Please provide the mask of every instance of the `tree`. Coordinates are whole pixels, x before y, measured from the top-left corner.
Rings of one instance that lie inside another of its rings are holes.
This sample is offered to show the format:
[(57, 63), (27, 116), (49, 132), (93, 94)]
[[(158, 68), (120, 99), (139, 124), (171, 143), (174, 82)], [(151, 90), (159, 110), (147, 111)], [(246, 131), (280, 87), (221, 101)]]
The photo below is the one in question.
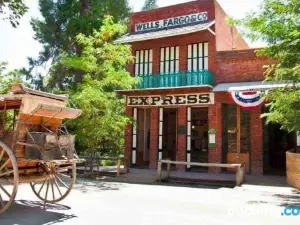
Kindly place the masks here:
[(124, 134), (125, 127), (131, 119), (125, 115), (124, 108), (125, 101), (122, 97), (117, 96), (115, 92), (116, 88), (132, 88), (136, 83), (136, 79), (131, 77), (126, 69), (128, 64), (131, 60), (131, 52), (130, 47), (126, 45), (114, 44), (113, 41), (116, 37), (126, 32), (127, 26), (113, 23), (112, 17), (107, 17), (104, 21), (103, 25), (99, 31), (94, 31), (92, 35), (88, 36), (81, 34), (77, 35), (76, 42), (82, 47), (82, 53), (80, 56), (64, 54), (56, 64), (66, 67), (70, 69), (83, 71), (84, 75), (84, 79), (76, 89), (71, 91), (72, 100), (78, 108), (82, 109), (83, 113), (79, 120), (74, 121), (73, 128), (81, 145), (88, 148), (104, 150), (111, 149), (114, 154), (119, 153), (123, 150)]
[(0, 0), (0, 14), (2, 14), (4, 19), (8, 19), (13, 27), (17, 27), (19, 24), (19, 19), (27, 12), (28, 8), (24, 3), (22, 0)]
[(10, 85), (14, 83), (21, 83), (25, 81), (26, 77), (22, 70), (18, 70), (16, 69), (11, 71), (7, 71), (7, 62), (0, 62), (0, 94), (5, 94), (8, 92), (9, 88)]
[[(99, 29), (103, 23), (104, 17), (108, 14), (114, 16), (116, 22), (125, 22), (129, 15), (130, 11), (129, 5), (127, 0), (59, 0), (55, 1), (51, 0), (39, 0), (40, 11), (44, 19), (32, 19), (31, 24), (34, 31), (36, 40), (43, 44), (43, 50), (37, 59), (29, 58), (29, 72), (32, 72), (33, 68), (45, 64), (45, 62), (49, 62), (53, 65), (58, 61), (61, 54), (63, 52), (70, 55), (81, 55), (81, 47), (74, 41), (77, 34), (81, 33), (88, 36), (92, 33), (94, 29)], [(51, 77), (51, 81), (49, 82), (50, 88), (54, 87), (62, 90), (82, 80), (82, 73), (79, 71), (70, 70), (67, 68), (59, 66), (56, 63), (56, 66), (51, 67), (50, 73)]]
[(243, 33), (253, 40), (262, 40), (268, 43), (269, 46), (258, 51), (257, 54), (261, 56), (267, 56), (278, 61), (273, 65), (268, 65), (266, 72), (266, 80), (278, 82), (288, 81), (285, 87), (269, 91), (267, 95), (269, 113), (264, 114), (268, 122), (272, 122), (281, 124), (283, 129), (290, 131), (300, 131), (300, 44), (300, 0), (264, 0), (260, 8), (259, 12), (252, 13), (242, 20), (236, 20), (232, 21), (243, 29)]
[(145, 0), (144, 7), (143, 5), (142, 11), (146, 11), (157, 8), (159, 7), (156, 0)]

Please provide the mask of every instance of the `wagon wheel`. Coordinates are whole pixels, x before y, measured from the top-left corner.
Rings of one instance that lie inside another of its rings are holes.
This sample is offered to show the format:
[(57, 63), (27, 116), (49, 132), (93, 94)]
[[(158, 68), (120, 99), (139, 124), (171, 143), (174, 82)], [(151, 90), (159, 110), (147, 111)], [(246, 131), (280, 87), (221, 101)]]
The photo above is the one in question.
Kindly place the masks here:
[(47, 172), (49, 175), (49, 179), (35, 182), (31, 182), (30, 185), (33, 191), (38, 198), (46, 203), (55, 203), (60, 201), (64, 199), (71, 191), (76, 179), (76, 166), (75, 162), (70, 163), (72, 164), (64, 165), (48, 164), (47, 168)]
[(18, 168), (16, 159), (12, 151), (7, 145), (0, 141), (0, 214), (4, 213), (7, 210), (14, 200), (16, 196), (18, 187), (19, 179)]

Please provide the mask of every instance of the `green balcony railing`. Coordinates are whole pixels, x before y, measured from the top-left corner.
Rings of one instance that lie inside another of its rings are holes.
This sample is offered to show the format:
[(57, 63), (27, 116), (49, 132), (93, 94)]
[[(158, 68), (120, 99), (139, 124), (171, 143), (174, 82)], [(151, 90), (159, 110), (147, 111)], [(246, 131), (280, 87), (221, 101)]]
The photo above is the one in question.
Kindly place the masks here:
[(146, 75), (140, 76), (141, 80), (139, 84), (138, 83), (138, 88), (153, 88), (174, 87), (204, 85), (213, 85), (214, 81), (214, 80), (213, 76), (211, 72), (207, 70), (199, 70), (201, 71), (182, 72), (167, 74), (156, 74)]

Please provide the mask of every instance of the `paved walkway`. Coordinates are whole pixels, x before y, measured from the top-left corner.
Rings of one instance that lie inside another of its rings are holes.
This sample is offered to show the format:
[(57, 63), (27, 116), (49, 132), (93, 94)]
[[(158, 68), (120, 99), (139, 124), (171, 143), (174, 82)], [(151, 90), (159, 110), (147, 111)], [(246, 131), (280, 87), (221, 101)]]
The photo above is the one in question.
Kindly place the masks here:
[(60, 204), (50, 204), (44, 209), (27, 184), (20, 185), (16, 203), (5, 214), (0, 216), (0, 225), (10, 225), (14, 224), (25, 225), (57, 224), (72, 225), (97, 225), (102, 224), (115, 225), (186, 225), (259, 225), (300, 225), (300, 215), (291, 217), (281, 216), (284, 206), (300, 206), (300, 192), (288, 187), (276, 187), (252, 185), (244, 185), (240, 187), (233, 188), (197, 186), (189, 187), (131, 184), (84, 180), (80, 179), (70, 195)]

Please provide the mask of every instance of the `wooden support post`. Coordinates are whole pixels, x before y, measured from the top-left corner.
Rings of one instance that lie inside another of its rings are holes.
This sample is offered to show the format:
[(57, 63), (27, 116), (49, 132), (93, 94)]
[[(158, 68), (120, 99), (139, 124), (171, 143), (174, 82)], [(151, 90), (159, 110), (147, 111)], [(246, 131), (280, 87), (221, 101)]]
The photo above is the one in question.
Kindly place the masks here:
[(130, 171), (130, 160), (127, 158), (125, 158), (126, 163), (123, 163), (126, 165), (127, 169), (127, 173), (131, 172)]
[(236, 172), (236, 185), (239, 186), (243, 183), (244, 168), (243, 166), (238, 166)]
[(117, 176), (120, 176), (120, 171), (121, 161), (119, 158), (117, 161)]
[(167, 164), (167, 179), (171, 178), (170, 177), (171, 167), (171, 163), (170, 160)]
[(162, 162), (160, 161), (158, 161), (157, 172), (157, 181), (160, 182), (161, 180), (161, 171), (162, 167), (161, 169), (162, 166)]

